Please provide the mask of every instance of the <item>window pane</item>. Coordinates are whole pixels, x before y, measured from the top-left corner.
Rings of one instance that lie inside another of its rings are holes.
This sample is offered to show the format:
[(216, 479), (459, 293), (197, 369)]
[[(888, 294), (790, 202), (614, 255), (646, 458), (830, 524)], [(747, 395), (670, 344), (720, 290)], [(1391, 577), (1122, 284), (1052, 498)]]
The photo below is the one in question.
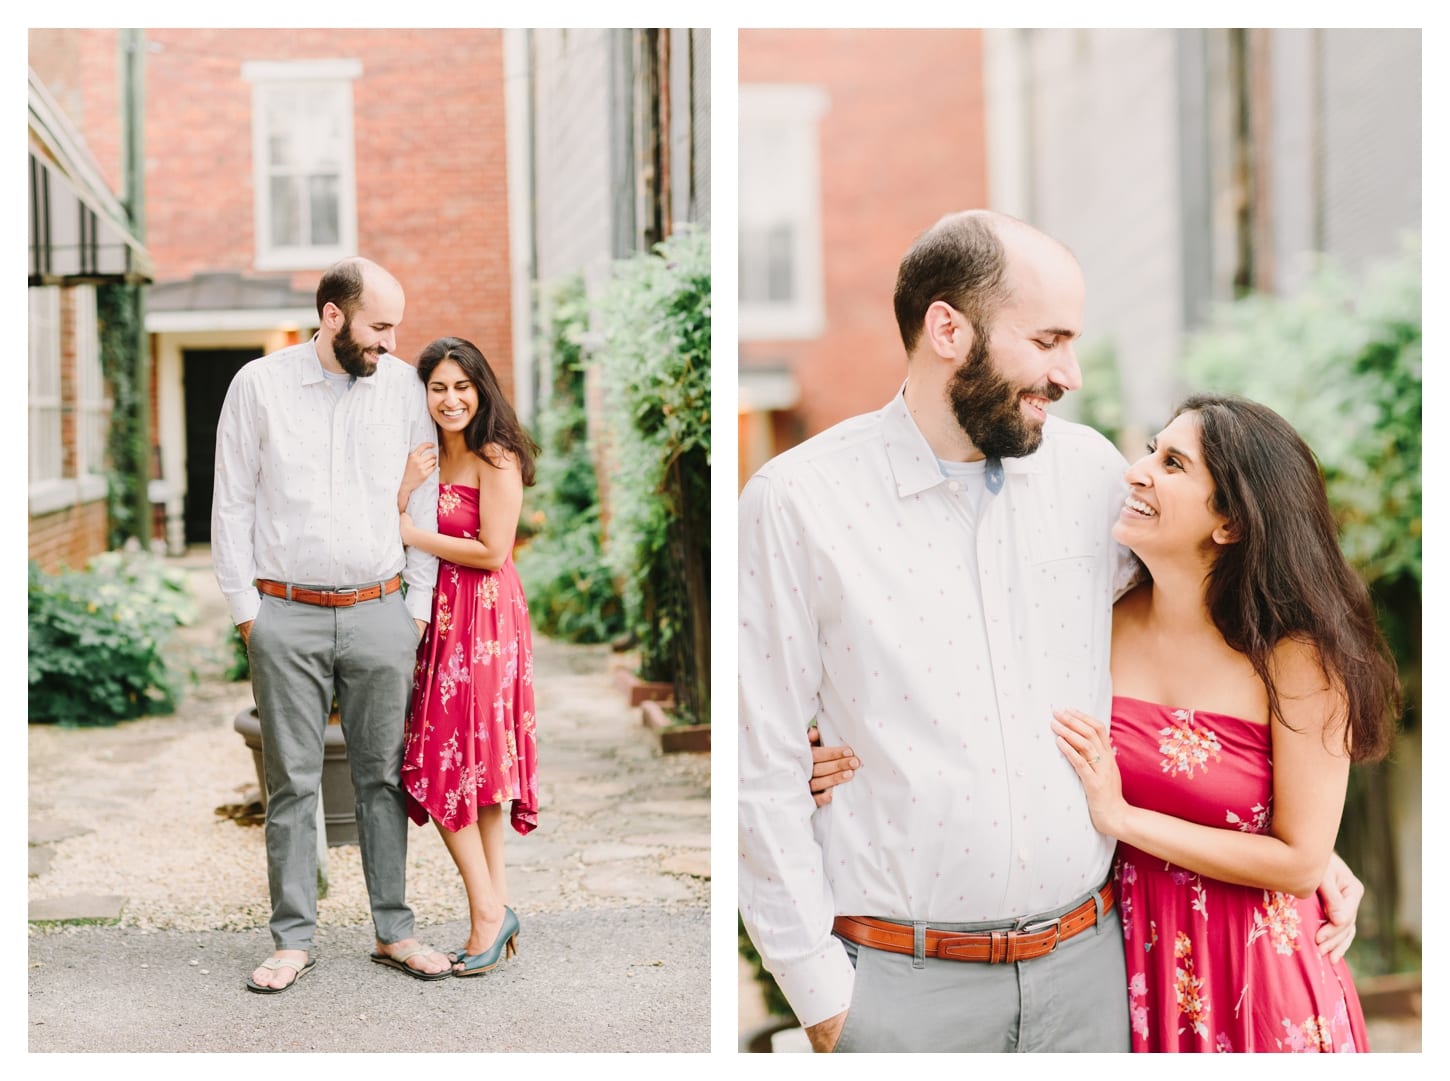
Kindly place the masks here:
[(299, 119), (306, 116), (305, 103), (297, 93), (285, 87), (273, 87), (266, 96), (265, 116), (268, 150), (268, 163), (271, 168), (296, 166), (299, 160), (299, 150), (305, 146), (305, 140), (299, 138)]
[(741, 225), (738, 243), (738, 275), (739, 299), (746, 303), (762, 303), (768, 299), (768, 267), (766, 234), (761, 230)]
[(336, 92), (321, 93), (311, 102), (307, 115), (306, 163), (310, 171), (322, 173), (339, 171), (342, 163), (343, 133), (343, 103)]
[(768, 236), (767, 260), (768, 298), (772, 303), (790, 303), (795, 297), (793, 249), (794, 244), (793, 229), (787, 222), (771, 227)]
[(340, 244), (340, 219), (339, 177), (331, 176), (312, 176), (308, 181), (310, 204), (311, 244), (318, 246), (330, 246)]
[(293, 177), (271, 177), (270, 184), (271, 242), (272, 247), (293, 247), (302, 244), (301, 225), (301, 179)]

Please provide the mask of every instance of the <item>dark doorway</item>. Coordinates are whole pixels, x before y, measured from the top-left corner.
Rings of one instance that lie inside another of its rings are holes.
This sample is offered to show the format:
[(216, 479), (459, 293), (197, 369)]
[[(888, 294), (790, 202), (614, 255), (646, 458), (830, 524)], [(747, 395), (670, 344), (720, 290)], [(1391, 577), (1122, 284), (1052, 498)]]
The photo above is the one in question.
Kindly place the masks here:
[(218, 420), (227, 390), (233, 378), (245, 363), (262, 355), (263, 349), (259, 342), (258, 348), (190, 349), (182, 351), (185, 420), (187, 436), (186, 458), (187, 486), (184, 515), (187, 543), (210, 543), (211, 508), (214, 482), (215, 450)]

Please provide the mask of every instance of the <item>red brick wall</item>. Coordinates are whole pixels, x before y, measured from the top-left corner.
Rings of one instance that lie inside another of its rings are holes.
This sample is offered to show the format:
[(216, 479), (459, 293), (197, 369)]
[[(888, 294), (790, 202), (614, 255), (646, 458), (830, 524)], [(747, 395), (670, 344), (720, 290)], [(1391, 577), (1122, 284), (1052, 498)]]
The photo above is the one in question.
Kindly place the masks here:
[(822, 86), (830, 102), (820, 124), (820, 163), (826, 331), (813, 341), (741, 342), (741, 364), (785, 361), (793, 368), (800, 390), (800, 405), (780, 428), (812, 435), (842, 419), (884, 405), (905, 377), (904, 355), (891, 302), (898, 262), (914, 238), (945, 213), (986, 204), (987, 194), (980, 31), (972, 30), (746, 30), (739, 33), (739, 81), (804, 83)]
[[(242, 62), (305, 59), (356, 59), (363, 72), (353, 83), (358, 252), (389, 268), (405, 286), (407, 306), (397, 351), (411, 361), (429, 340), (446, 334), (467, 337), (485, 350), (507, 393), (513, 391), (501, 31), (493, 30), (179, 29), (147, 31), (148, 40), (160, 47), (147, 56), (147, 243), (162, 279), (184, 278), (200, 270), (250, 270), (254, 252), (252, 148), (252, 86), (241, 76)], [(293, 274), (294, 286), (311, 292), (323, 267)]]
[(50, 514), (31, 518), (29, 524), (28, 558), (37, 561), (47, 573), (55, 573), (62, 565), (75, 569), (81, 569), (91, 557), (107, 550), (107, 514), (105, 500), (72, 506)]

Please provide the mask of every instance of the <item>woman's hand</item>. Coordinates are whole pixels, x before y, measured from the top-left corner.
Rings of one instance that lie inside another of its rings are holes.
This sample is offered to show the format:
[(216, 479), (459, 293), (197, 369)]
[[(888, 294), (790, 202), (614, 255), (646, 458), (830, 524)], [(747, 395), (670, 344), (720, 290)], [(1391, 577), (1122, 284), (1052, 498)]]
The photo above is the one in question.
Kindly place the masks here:
[(821, 736), (818, 728), (813, 725), (808, 730), (808, 738), (812, 746), (813, 768), (810, 780), (810, 787), (817, 806), (823, 806), (831, 802), (833, 786), (852, 780), (855, 771), (861, 765), (849, 746), (821, 746)]
[(1327, 955), (1332, 963), (1342, 959), (1355, 936), (1357, 913), (1364, 894), (1364, 886), (1338, 854), (1333, 853), (1318, 892), (1324, 905), (1327, 921), (1316, 933), (1316, 944), (1321, 955)]
[(1082, 780), (1094, 828), (1106, 836), (1120, 837), (1122, 814), (1128, 807), (1122, 796), (1121, 779), (1106, 727), (1099, 721), (1075, 709), (1055, 709), (1052, 729), (1057, 736), (1057, 745)]
[(407, 456), (404, 473), (398, 494), (398, 508), (400, 512), (404, 510), (413, 491), (431, 476), (439, 463), (435, 443), (425, 442), (415, 447)]

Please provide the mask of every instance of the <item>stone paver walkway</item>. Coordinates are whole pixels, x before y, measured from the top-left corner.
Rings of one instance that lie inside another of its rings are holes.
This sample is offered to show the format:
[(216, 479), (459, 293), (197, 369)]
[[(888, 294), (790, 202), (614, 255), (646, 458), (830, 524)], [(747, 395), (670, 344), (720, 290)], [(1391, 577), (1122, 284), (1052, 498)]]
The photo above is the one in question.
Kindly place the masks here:
[[(201, 1030), (187, 1033), (186, 1007), (148, 1038), (115, 1016), (98, 1017), (93, 1028), (64, 1005), (66, 972), (89, 971), (76, 995), (100, 994), (113, 977), (124, 1000), (125, 976), (88, 965), (136, 937), (229, 933), (211, 941), (211, 964), (189, 966), (195, 993), (216, 995), (252, 1010), (260, 999), (241, 987), (249, 967), (269, 952), (263, 831), (221, 814), (255, 796), (256, 769), (231, 721), (252, 703), (248, 684), (225, 682), (227, 617), (204, 549), (172, 562), (186, 568), (198, 600), (198, 620), (181, 634), (176, 648), (199, 673), (175, 715), (77, 731), (33, 725), (29, 732), (31, 1050), (264, 1050), (268, 1032)], [(520, 959), (532, 939), (528, 966), (512, 962), (484, 979), (447, 984), (505, 986), (511, 977), (545, 982), (569, 970), (575, 955), (607, 959), (595, 973), (572, 971), (556, 993), (597, 996), (600, 1011), (609, 1010), (612, 982), (655, 967), (662, 1001), (638, 1005), (636, 1022), (614, 1016), (605, 1028), (574, 1025), (563, 1047), (531, 1034), (529, 1050), (585, 1050), (607, 1030), (615, 1050), (708, 1050), (709, 1043), (710, 762), (708, 753), (667, 754), (616, 686), (608, 646), (567, 646), (538, 636), (534, 663), (539, 712), (540, 827), (526, 837), (507, 832), (511, 902), (522, 920)], [(383, 993), (429, 988), (367, 963), (369, 917), (355, 844), (328, 849), (329, 890), (319, 910), (319, 968), (346, 969), (366, 988), (381, 979)], [(410, 829), (409, 894), (423, 939), (451, 949), (466, 933), (464, 894), (445, 849), (432, 827)], [(342, 1046), (355, 1050), (385, 1049), (395, 1037), (364, 1026)], [(632, 945), (616, 966), (606, 963), (615, 934)], [(566, 929), (598, 927), (586, 949)], [(271, 999), (302, 1000), (309, 992), (305, 983), (292, 992)], [(357, 949), (341, 958), (335, 946), (344, 939)], [(675, 1019), (667, 1033), (658, 1025), (659, 1012)]]

